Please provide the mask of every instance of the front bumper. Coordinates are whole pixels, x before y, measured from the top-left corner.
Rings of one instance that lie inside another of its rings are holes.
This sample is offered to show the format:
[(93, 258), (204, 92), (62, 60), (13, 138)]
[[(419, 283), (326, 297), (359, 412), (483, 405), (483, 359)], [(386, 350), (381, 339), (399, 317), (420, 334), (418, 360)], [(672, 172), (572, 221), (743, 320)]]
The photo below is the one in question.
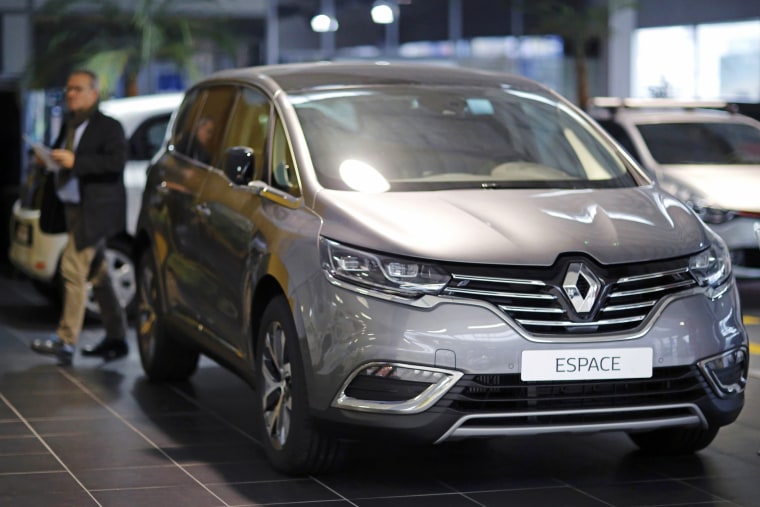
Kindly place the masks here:
[[(746, 350), (748, 345), (734, 282), (720, 297), (712, 300), (694, 291), (666, 302), (639, 333), (601, 341), (593, 335), (579, 336), (576, 344), (566, 338), (554, 343), (544, 337), (539, 341), (520, 333), (506, 315), (488, 303), (463, 299), (427, 297), (412, 305), (377, 298), (324, 283), (318, 291), (327, 307), (309, 308), (300, 315), (304, 328), (312, 413), (316, 418), (343, 427), (345, 433), (385, 430), (412, 440), (439, 441), (469, 437), (556, 432), (637, 431), (673, 426), (726, 425), (737, 417), (743, 405), (743, 392), (720, 394), (697, 364), (731, 350)], [(522, 381), (522, 351), (558, 350), (578, 351), (597, 348), (606, 350), (644, 348), (652, 351), (653, 367), (651, 378), (556, 381)], [(421, 374), (406, 375), (417, 383), (390, 378), (388, 383), (356, 375), (369, 364), (381, 368), (383, 364), (428, 372), (441, 371), (449, 380), (443, 390), (420, 383)]]

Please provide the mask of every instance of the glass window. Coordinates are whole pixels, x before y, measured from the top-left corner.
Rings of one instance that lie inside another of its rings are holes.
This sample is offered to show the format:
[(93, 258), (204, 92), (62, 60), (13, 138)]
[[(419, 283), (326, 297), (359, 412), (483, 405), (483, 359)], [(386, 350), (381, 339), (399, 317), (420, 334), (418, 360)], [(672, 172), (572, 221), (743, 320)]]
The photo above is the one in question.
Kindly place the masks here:
[(636, 30), (633, 40), (633, 56), (632, 95), (638, 97), (657, 97), (719, 99), (741, 102), (756, 102), (760, 100), (760, 19), (734, 22), (647, 28)]
[(166, 128), (170, 118), (170, 114), (166, 114), (151, 118), (142, 123), (135, 132), (129, 142), (129, 158), (132, 160), (149, 160), (158, 151), (164, 139)]
[(266, 155), (266, 145), (270, 106), (266, 96), (254, 89), (244, 88), (240, 94), (228, 123), (228, 130), (223, 149), (245, 146), (253, 149), (254, 155), (255, 169), (253, 179), (261, 179), (265, 165)]
[(614, 121), (608, 120), (597, 120), (600, 125), (637, 161), (641, 162), (640, 157), (635, 147), (633, 142), (625, 129), (619, 124)]
[(379, 86), (365, 89), (329, 90), (291, 97), (302, 125), (319, 181), (327, 188), (373, 191), (426, 190), (457, 188), (577, 188), (626, 186), (635, 184), (626, 164), (612, 145), (604, 139), (593, 126), (549, 94), (529, 92), (511, 88)]
[(276, 117), (275, 121), (272, 148), (272, 159), (271, 182), (272, 185), (296, 197), (301, 197), (301, 192), (300, 185), (296, 171), (293, 156), (280, 118)]
[(202, 104), (202, 100), (199, 100), (200, 93), (198, 89), (188, 92), (178, 111), (173, 127), (171, 142), (177, 152), (187, 154), (188, 145), (189, 141), (192, 136), (193, 123)]
[[(238, 90), (232, 86), (217, 86), (203, 90), (188, 108), (187, 114), (177, 119), (183, 121), (178, 126), (178, 137), (176, 150), (202, 163), (210, 165), (219, 165), (221, 158), (221, 150), (226, 118), (228, 118)], [(180, 113), (185, 113), (184, 106)]]
[(737, 123), (702, 122), (704, 123), (675, 123), (644, 125), (639, 125), (638, 128), (648, 147), (653, 158), (662, 164), (760, 164), (760, 130), (749, 125)]

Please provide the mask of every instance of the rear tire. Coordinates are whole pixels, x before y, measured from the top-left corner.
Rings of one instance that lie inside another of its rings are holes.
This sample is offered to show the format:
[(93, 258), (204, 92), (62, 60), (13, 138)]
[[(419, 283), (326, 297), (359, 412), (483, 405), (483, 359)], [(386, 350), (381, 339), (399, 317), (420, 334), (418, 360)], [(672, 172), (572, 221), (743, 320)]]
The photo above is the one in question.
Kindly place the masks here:
[(199, 352), (179, 342), (167, 335), (163, 319), (163, 314), (155, 265), (152, 255), (147, 251), (141, 255), (138, 267), (137, 308), (137, 338), (142, 366), (149, 379), (153, 381), (185, 381), (196, 371), (199, 360)]
[(706, 428), (700, 427), (667, 428), (645, 432), (629, 433), (629, 437), (644, 453), (656, 455), (674, 455), (691, 454), (707, 447), (714, 440), (720, 427), (712, 425)]
[(257, 416), (258, 432), (267, 457), (274, 468), (286, 474), (301, 474), (325, 472), (334, 467), (340, 454), (340, 443), (335, 437), (316, 428), (309, 414), (304, 368), (299, 352), (297, 334), (288, 303), (284, 296), (280, 295), (270, 301), (263, 313), (256, 343), (257, 389)]

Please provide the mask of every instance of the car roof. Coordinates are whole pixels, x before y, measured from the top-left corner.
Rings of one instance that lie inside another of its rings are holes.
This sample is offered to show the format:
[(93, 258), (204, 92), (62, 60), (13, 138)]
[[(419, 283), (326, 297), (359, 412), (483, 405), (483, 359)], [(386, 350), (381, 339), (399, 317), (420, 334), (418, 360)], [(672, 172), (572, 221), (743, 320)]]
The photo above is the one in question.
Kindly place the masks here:
[(596, 97), (590, 101), (590, 114), (597, 120), (615, 121), (619, 123), (640, 124), (669, 123), (719, 122), (734, 123), (749, 123), (760, 126), (758, 122), (752, 118), (730, 110), (727, 103), (719, 101), (692, 101), (661, 99), (620, 99), (609, 97)]
[(155, 115), (172, 113), (181, 103), (184, 93), (176, 92), (120, 98), (105, 100), (100, 103), (100, 109), (103, 113), (113, 117), (121, 122), (126, 136), (130, 137), (136, 128), (146, 119)]
[(440, 65), (379, 62), (318, 62), (314, 63), (286, 64), (242, 68), (216, 72), (200, 82), (228, 81), (269, 83), (274, 88), (292, 92), (323, 88), (392, 84), (405, 85), (489, 85), (497, 86), (508, 85), (524, 89), (549, 90), (539, 84), (515, 75)]

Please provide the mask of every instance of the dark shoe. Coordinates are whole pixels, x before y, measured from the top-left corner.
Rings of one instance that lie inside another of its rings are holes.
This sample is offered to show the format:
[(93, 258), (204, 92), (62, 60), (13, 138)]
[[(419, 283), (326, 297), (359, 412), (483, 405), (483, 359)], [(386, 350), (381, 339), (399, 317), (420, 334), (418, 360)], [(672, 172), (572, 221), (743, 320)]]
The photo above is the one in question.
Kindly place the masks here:
[(115, 360), (123, 357), (128, 354), (128, 345), (124, 339), (117, 339), (105, 337), (96, 345), (85, 346), (82, 350), (82, 355), (88, 357), (100, 357), (107, 361)]
[(32, 350), (40, 354), (55, 356), (58, 360), (58, 364), (64, 366), (71, 365), (74, 351), (74, 348), (70, 345), (65, 344), (62, 340), (55, 335), (54, 335), (47, 339), (36, 339), (32, 342), (31, 347)]

